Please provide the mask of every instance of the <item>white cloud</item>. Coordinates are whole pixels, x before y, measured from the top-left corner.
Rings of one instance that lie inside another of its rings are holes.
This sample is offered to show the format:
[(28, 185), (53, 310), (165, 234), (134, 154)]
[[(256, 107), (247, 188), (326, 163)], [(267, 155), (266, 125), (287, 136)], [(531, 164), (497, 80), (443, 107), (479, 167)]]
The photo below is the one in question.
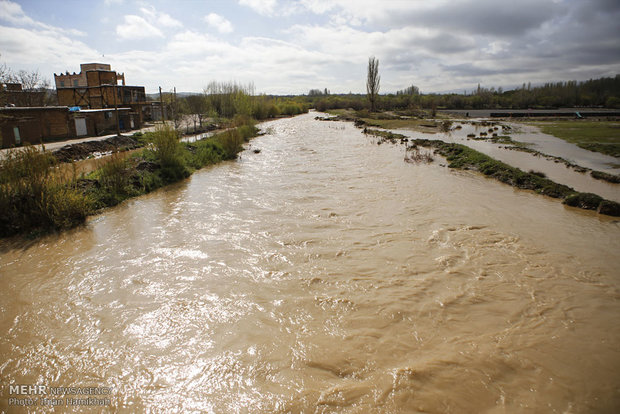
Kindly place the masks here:
[(239, 0), (239, 4), (250, 7), (255, 11), (260, 14), (269, 16), (275, 13), (277, 4), (277, 0)]
[[(146, 86), (147, 91), (154, 91), (160, 84), (166, 91), (174, 86), (183, 91), (199, 91), (212, 80), (224, 81), (255, 82), (257, 92), (276, 93), (305, 93), (309, 89), (326, 87), (334, 92), (364, 91), (366, 63), (369, 56), (375, 55), (381, 62), (382, 91), (391, 92), (415, 83), (424, 92), (468, 89), (480, 82), (485, 86), (508, 86), (530, 81), (535, 82), (615, 76), (619, 66), (620, 47), (615, 41), (620, 31), (617, 25), (620, 7), (613, 5), (613, 0), (592, 0), (598, 4), (607, 4), (609, 8), (595, 8), (568, 1), (559, 3), (564, 9), (551, 7), (543, 0), (540, 16), (524, 11), (511, 20), (505, 18), (507, 30), (505, 34), (496, 35), (498, 25), (479, 25), (480, 17), (472, 16), (490, 4), (491, 0), (384, 1), (379, 8), (374, 0), (301, 0), (294, 2), (270, 0), (240, 0), (241, 4), (273, 19), (270, 27), (252, 26), (252, 34), (239, 40), (235, 37), (225, 41), (218, 33), (227, 33), (240, 27), (237, 15), (231, 12), (224, 17), (194, 3), (189, 7), (183, 2), (164, 13), (140, 1), (137, 13), (116, 17), (119, 6), (109, 13), (109, 22), (121, 21), (115, 31), (120, 39), (146, 39), (135, 44), (127, 41), (104, 45), (106, 58), (73, 35), (71, 30), (53, 26), (30, 18), (18, 3), (0, 0), (0, 50), (3, 60), (14, 69), (40, 69), (42, 74), (78, 69), (81, 62), (103, 61), (126, 73), (129, 83)], [(196, 18), (186, 18), (182, 23), (173, 17), (193, 12)], [(211, 34), (205, 32), (205, 21), (214, 28)], [(546, 17), (550, 9), (554, 13), (552, 18)], [(91, 41), (100, 34), (93, 31)], [(537, 0), (522, 0), (530, 4)]]
[(140, 8), (140, 10), (150, 23), (155, 24), (161, 25), (167, 27), (182, 27), (183, 25), (181, 22), (175, 19), (168, 14), (167, 13), (159, 12), (152, 6), (148, 8), (144, 7)]
[(164, 37), (163, 32), (148, 22), (142, 17), (134, 15), (126, 15), (124, 18), (124, 23), (117, 25), (116, 32), (120, 39), (141, 39), (153, 37)]
[(230, 21), (219, 15), (215, 13), (211, 13), (204, 17), (205, 21), (211, 26), (217, 29), (221, 33), (230, 33), (233, 31), (233, 27)]
[(57, 73), (79, 67), (80, 63), (96, 60), (100, 54), (82, 42), (54, 31), (29, 29), (0, 26), (0, 50), (2, 50), (2, 59), (15, 70), (25, 69), (34, 70), (44, 65), (47, 70), (42, 70), (41, 74), (46, 78), (50, 78), (53, 72)]
[(158, 19), (159, 23), (167, 27), (182, 27), (183, 25), (181, 22), (173, 18), (169, 15), (165, 13), (160, 13)]
[(10, 1), (2, 0), (0, 3), (0, 20), (3, 20), (13, 25), (22, 26), (29, 26), (61, 33), (67, 33), (76, 36), (87, 36), (84, 32), (74, 29), (65, 29), (48, 25), (44, 23), (36, 21), (25, 14), (20, 5)]
[(139, 8), (143, 16), (133, 15), (124, 15), (123, 23), (116, 25), (116, 33), (119, 38), (124, 40), (152, 38), (157, 37), (164, 37), (163, 29), (179, 28), (183, 26), (181, 22), (175, 19), (167, 13), (157, 11), (153, 6)]

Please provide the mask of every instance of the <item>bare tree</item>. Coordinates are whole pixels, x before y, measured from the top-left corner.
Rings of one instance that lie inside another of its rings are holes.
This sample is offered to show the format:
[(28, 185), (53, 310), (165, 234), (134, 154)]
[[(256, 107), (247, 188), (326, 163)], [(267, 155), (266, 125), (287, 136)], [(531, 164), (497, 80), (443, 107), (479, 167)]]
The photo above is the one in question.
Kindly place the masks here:
[(196, 123), (198, 122), (201, 129), (204, 118), (208, 112), (209, 108), (206, 95), (191, 95), (186, 97), (185, 101), (186, 101), (189, 113), (193, 121), (194, 125), (194, 133), (196, 130)]
[(0, 65), (0, 106), (4, 106), (6, 104), (5, 99), (5, 84), (14, 82), (14, 77), (13, 73), (9, 67), (4, 63)]
[(39, 73), (38, 70), (30, 72), (21, 69), (16, 75), (16, 79), (22, 86), (22, 90), (27, 93), (24, 94), (25, 100), (24, 104), (27, 106), (42, 106), (47, 101), (46, 96), (50, 87), (50, 83), (49, 80), (42, 78)]
[(371, 112), (376, 111), (376, 106), (377, 98), (379, 90), (380, 78), (378, 70), (379, 68), (379, 61), (374, 56), (369, 58), (368, 64), (367, 83), (366, 87), (367, 89), (367, 96), (370, 103), (370, 108)]

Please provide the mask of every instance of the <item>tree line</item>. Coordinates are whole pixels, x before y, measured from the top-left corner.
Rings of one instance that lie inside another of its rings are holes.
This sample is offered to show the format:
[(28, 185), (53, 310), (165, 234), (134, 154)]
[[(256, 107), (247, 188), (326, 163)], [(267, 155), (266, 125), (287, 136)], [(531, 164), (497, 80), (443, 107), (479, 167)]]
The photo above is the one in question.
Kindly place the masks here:
[(221, 120), (239, 118), (261, 120), (275, 118), (282, 115), (291, 116), (307, 112), (310, 107), (307, 101), (294, 97), (273, 96), (262, 94), (256, 94), (253, 83), (243, 84), (235, 82), (220, 82), (212, 81), (199, 93), (177, 98), (175, 93), (164, 93), (162, 99), (167, 108), (168, 117), (178, 127), (182, 119), (189, 118), (195, 131), (203, 128), (203, 122), (207, 119)]
[(421, 108), (434, 110), (438, 108), (455, 109), (520, 109), (537, 108), (544, 109), (564, 107), (595, 107), (620, 108), (620, 75), (585, 81), (550, 82), (534, 87), (529, 83), (513, 90), (504, 91), (503, 88), (486, 88), (479, 86), (472, 93), (422, 94), (414, 84), (394, 93), (379, 95), (379, 61), (374, 57), (370, 57), (368, 63), (366, 89), (366, 94), (329, 95), (320, 93), (320, 89), (312, 89), (305, 97), (308, 104), (320, 111), (343, 108), (351, 108), (357, 110), (365, 109), (374, 112), (378, 110), (400, 110)]

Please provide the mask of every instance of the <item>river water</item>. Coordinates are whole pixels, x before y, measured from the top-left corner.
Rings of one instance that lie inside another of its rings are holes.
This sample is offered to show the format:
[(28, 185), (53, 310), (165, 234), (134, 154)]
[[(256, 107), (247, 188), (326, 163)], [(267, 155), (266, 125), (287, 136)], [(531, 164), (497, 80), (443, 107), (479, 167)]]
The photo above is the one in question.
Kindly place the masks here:
[(556, 200), (518, 190), (470, 172), (453, 171), (438, 164), (405, 164), (402, 146), (378, 145), (350, 124), (314, 121), (314, 113), (262, 124), (267, 134), (255, 139), (239, 160), (203, 169), (189, 179), (105, 211), (82, 228), (30, 242), (4, 244), (0, 254), (0, 372), (2, 380), (1, 410), (8, 411), (8, 383), (113, 388), (108, 412), (299, 412), (390, 413), (617, 412), (620, 408), (620, 223), (610, 218), (563, 206)]
[[(526, 171), (532, 170), (544, 173), (551, 180), (571, 187), (578, 191), (594, 193), (610, 200), (620, 202), (620, 185), (595, 179), (588, 173), (581, 173), (554, 159), (520, 151), (507, 149), (509, 145), (479, 140), (472, 140), (467, 138), (467, 134), (473, 134), (479, 137), (481, 132), (487, 132), (489, 126), (483, 127), (477, 124), (454, 122), (463, 128), (457, 130), (452, 130), (446, 133), (425, 133), (407, 130), (396, 130), (409, 138), (437, 139), (466, 145), (491, 157)], [(497, 122), (500, 126), (498, 131), (499, 135), (509, 135), (513, 140), (527, 143), (529, 148), (564, 159), (580, 166), (618, 175), (620, 170), (617, 166), (619, 160), (612, 156), (586, 150), (563, 140), (541, 132), (537, 127), (521, 123)], [(500, 125), (507, 125), (512, 129), (504, 130)]]

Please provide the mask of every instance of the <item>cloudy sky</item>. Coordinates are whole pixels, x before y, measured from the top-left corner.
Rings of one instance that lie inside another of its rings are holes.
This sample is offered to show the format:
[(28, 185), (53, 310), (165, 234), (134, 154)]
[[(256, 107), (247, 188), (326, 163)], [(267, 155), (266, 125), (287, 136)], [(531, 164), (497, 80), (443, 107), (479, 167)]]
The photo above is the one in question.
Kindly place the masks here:
[(334, 93), (364, 92), (367, 58), (374, 55), (380, 60), (381, 92), (393, 92), (413, 84), (425, 92), (473, 89), (477, 85), (509, 88), (524, 82), (538, 83), (555, 80), (583, 80), (620, 73), (620, 1), (616, 0), (373, 0), (242, 0), (234, 1), (190, 0), (160, 1), (124, 0), (32, 0), (14, 1), (0, 0), (0, 61), (15, 70), (37, 70), (51, 81), (54, 73), (79, 71), (79, 64), (86, 62), (110, 63), (114, 69), (125, 74), (128, 85), (145, 85), (148, 92), (155, 92), (160, 85), (165, 90), (200, 91), (212, 80), (222, 81), (253, 82), (257, 92), (281, 94), (307, 93), (310, 88), (327, 88)]

